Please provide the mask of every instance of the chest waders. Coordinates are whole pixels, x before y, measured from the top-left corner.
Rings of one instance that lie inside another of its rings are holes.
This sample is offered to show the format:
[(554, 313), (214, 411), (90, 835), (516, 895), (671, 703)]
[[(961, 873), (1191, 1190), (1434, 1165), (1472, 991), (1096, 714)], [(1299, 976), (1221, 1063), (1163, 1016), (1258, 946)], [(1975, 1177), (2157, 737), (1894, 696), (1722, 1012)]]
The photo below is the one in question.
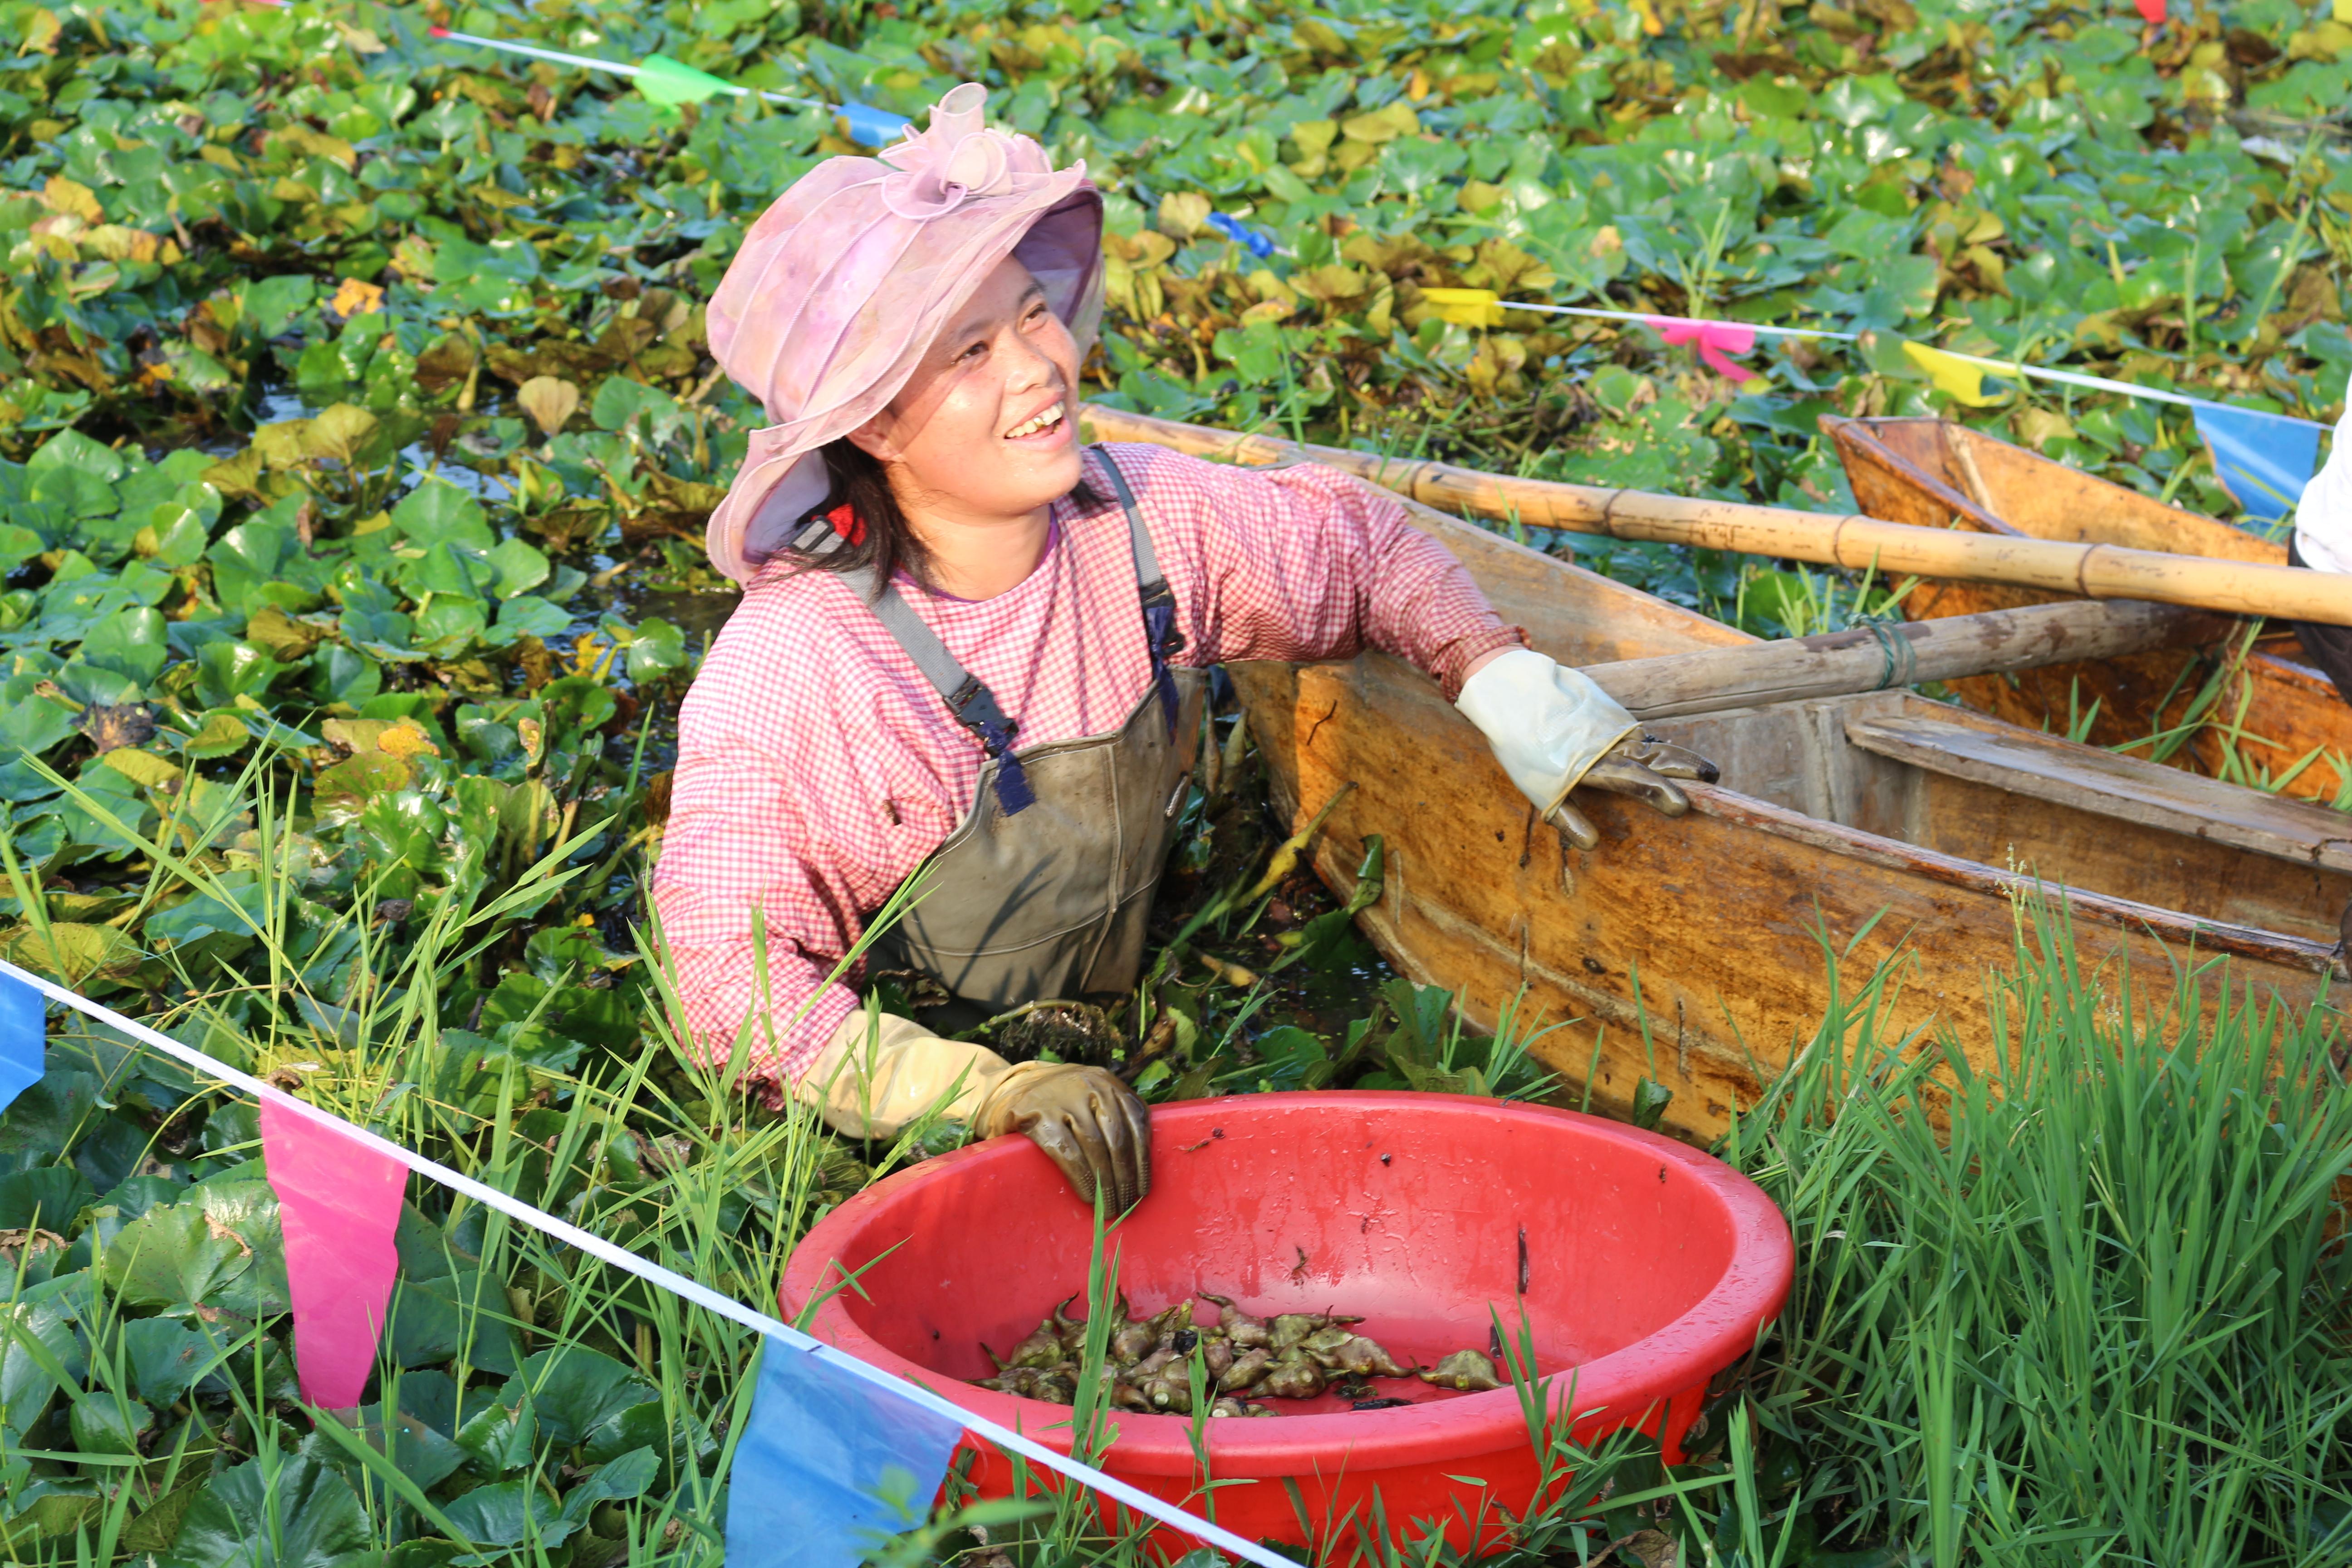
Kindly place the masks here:
[(1011, 744), (1014, 723), (891, 585), (877, 594), (871, 567), (842, 574), (986, 752), (974, 804), (965, 819), (929, 858), (923, 896), (877, 945), (877, 955), (929, 975), (962, 1001), (996, 1013), (1028, 1001), (1128, 990), (1139, 973), (1150, 910), (1192, 764), (1206, 672), (1171, 667), (1168, 658), (1182, 647), (1174, 628), (1174, 604), (1129, 487), (1106, 452), (1096, 449), (1125, 511), (1151, 667), (1151, 680), (1121, 725), (1107, 732), (1015, 750)]

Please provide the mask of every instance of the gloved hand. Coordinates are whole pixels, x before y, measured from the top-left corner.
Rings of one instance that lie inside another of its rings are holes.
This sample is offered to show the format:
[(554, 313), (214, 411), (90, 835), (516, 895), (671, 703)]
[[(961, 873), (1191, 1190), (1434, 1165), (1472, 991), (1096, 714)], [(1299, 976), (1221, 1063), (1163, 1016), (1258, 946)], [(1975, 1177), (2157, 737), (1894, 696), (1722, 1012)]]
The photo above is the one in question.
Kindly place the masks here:
[(1117, 1075), (1097, 1067), (1031, 1062), (1013, 1067), (995, 1083), (971, 1124), (978, 1134), (988, 1137), (1016, 1131), (1027, 1135), (1064, 1171), (1082, 1199), (1091, 1203), (1099, 1185), (1113, 1214), (1126, 1211), (1148, 1193), (1150, 1185), (1149, 1109)]
[(814, 1106), (833, 1129), (853, 1137), (890, 1139), (927, 1111), (936, 1110), (947, 1119), (971, 1123), (990, 1090), (1012, 1070), (1011, 1064), (983, 1046), (943, 1039), (908, 1018), (860, 1009), (846, 1017), (794, 1086), (797, 1097)]
[(1150, 1190), (1149, 1110), (1116, 1075), (1096, 1068), (1032, 1062), (1014, 1067), (983, 1046), (943, 1039), (906, 1017), (860, 1011), (846, 1018), (794, 1087), (799, 1097), (814, 1105), (830, 1126), (850, 1136), (891, 1138), (928, 1110), (967, 1123), (982, 1138), (1017, 1131), (1030, 1137), (1058, 1165), (1083, 1199), (1091, 1202), (1098, 1182), (1120, 1212)]
[(1671, 816), (1688, 810), (1688, 797), (1671, 781), (1679, 777), (1712, 783), (1720, 775), (1712, 763), (1684, 748), (1644, 735), (1632, 715), (1587, 676), (1530, 649), (1514, 649), (1488, 661), (1465, 682), (1456, 707), (1486, 735), (1500, 765), (1539, 812), (1580, 848), (1592, 849), (1600, 841), (1597, 830), (1567, 799), (1571, 790), (1581, 785), (1632, 796)]

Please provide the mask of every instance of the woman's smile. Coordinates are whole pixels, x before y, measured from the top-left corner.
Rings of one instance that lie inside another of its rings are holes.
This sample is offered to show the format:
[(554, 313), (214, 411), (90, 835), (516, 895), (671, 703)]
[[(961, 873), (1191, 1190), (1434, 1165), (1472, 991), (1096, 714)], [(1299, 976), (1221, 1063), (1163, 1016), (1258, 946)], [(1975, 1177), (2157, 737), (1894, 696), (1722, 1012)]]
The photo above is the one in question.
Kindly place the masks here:
[(1008, 430), (1003, 438), (1034, 448), (1045, 448), (1066, 442), (1070, 436), (1068, 422), (1066, 417), (1066, 400), (1057, 398), (1041, 411)]

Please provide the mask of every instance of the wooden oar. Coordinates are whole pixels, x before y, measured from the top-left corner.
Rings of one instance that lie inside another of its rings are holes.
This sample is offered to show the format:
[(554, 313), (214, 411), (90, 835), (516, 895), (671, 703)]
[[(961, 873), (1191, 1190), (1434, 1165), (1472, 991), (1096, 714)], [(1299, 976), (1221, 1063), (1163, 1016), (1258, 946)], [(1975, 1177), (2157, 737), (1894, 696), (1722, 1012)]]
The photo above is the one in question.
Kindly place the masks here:
[(1261, 463), (1305, 459), (1328, 464), (1444, 510), (1552, 529), (1688, 545), (1904, 575), (2000, 583), (2103, 599), (2137, 600), (2352, 626), (2352, 575), (2092, 544), (1992, 535), (1776, 508), (1498, 476), (1431, 461), (1384, 459), (1375, 455), (1229, 432), (1087, 405), (1082, 416), (1100, 440), (1152, 442), (1196, 454)]
[(1586, 667), (1583, 671), (1639, 718), (1667, 718), (1899, 688), (1925, 682), (2120, 656), (2163, 647), (2200, 645), (2215, 637), (2217, 617), (2187, 607), (2140, 603), (2066, 602), (1910, 623), (1875, 624), (1829, 634)]

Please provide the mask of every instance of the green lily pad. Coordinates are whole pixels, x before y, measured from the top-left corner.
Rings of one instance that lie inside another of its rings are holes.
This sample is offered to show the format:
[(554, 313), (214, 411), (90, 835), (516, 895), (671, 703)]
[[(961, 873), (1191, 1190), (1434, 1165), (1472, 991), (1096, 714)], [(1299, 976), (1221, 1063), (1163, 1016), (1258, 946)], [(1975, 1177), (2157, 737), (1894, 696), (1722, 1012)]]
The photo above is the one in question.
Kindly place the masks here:
[(158, 1568), (351, 1568), (345, 1560), (373, 1546), (374, 1531), (351, 1485), (328, 1464), (299, 1453), (281, 1453), (231, 1468), (211, 1479), (185, 1514), (171, 1549), (158, 1557)]

